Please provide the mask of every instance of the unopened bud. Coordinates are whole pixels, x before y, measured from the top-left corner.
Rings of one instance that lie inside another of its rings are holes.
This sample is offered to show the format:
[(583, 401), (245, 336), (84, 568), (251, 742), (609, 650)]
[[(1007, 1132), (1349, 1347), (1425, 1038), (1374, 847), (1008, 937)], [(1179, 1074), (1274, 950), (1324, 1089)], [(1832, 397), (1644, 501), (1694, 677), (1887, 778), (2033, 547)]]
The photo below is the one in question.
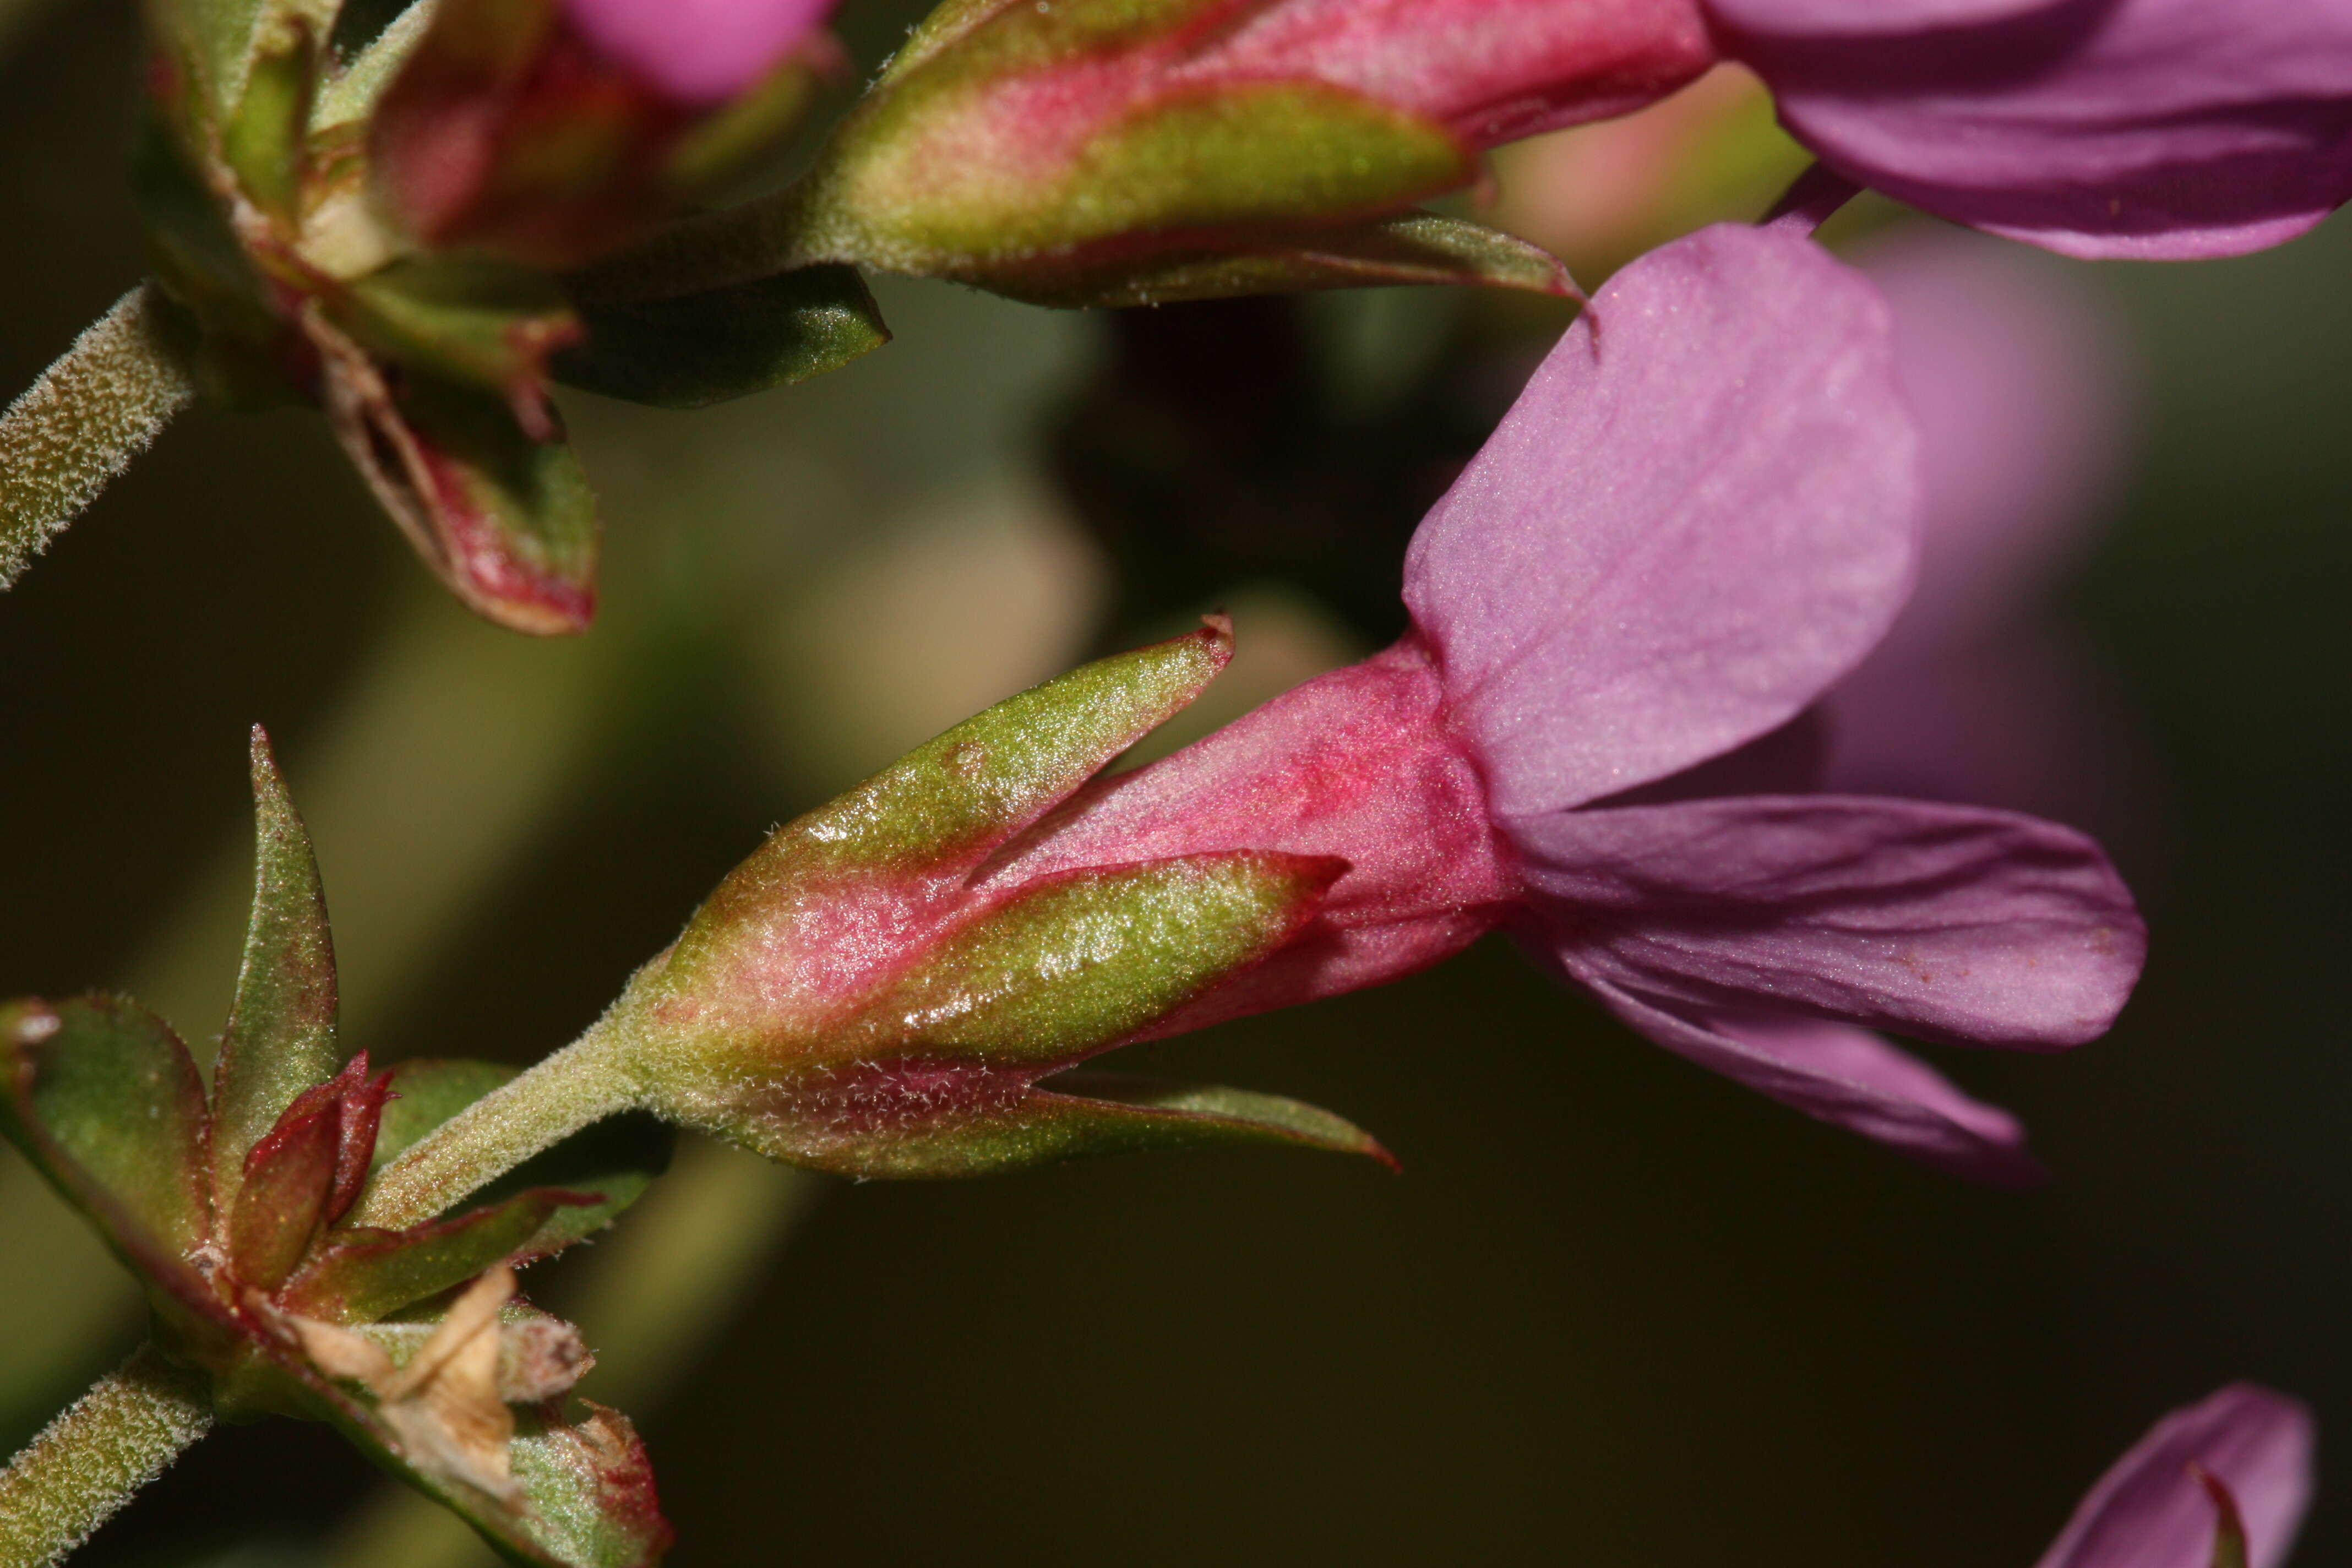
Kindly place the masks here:
[(1347, 863), (1327, 857), (1241, 850), (1090, 866), (1003, 887), (982, 883), (982, 868), (1126, 747), (1191, 700), (1230, 656), (1223, 625), (1096, 664), (1016, 697), (940, 737), (857, 789), (781, 829), (710, 897), (675, 947), (642, 972), (618, 1006), (616, 1032), (657, 1110), (787, 1162), (863, 1175), (935, 1176), (975, 1173), (1103, 1149), (1217, 1141), (1279, 1142), (1376, 1153), (1372, 1140), (1334, 1116), (1266, 1097), (1123, 1080), (1096, 1086), (1052, 1076), (1127, 1040), (1296, 938)]

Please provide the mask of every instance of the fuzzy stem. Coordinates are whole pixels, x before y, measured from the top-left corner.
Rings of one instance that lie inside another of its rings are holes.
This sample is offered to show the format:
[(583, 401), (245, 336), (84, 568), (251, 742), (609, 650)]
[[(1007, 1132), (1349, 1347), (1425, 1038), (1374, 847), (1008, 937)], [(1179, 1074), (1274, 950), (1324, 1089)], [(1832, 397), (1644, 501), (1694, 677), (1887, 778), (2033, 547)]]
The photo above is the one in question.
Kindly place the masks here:
[(0, 416), (0, 590), (11, 586), (25, 569), (194, 396), (194, 384), (156, 334), (152, 284), (143, 284), (126, 294)]
[(78, 1546), (211, 1427), (213, 1417), (201, 1376), (171, 1365), (151, 1346), (144, 1346), (56, 1419), (0, 1473), (0, 1568), (47, 1568)]
[(457, 1113), (386, 1165), (374, 1178), (352, 1216), (354, 1223), (398, 1229), (430, 1219), (530, 1157), (591, 1123), (640, 1104), (643, 1091), (625, 1062), (625, 1026), (610, 1012), (578, 1039)]

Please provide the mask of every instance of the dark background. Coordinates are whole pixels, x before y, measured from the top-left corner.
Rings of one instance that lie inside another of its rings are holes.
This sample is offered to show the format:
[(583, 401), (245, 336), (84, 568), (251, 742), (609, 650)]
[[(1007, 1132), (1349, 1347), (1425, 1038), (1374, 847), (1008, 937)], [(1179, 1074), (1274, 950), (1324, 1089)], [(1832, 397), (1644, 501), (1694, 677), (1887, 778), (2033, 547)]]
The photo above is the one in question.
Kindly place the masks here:
[[(2141, 879), (2156, 937), (2147, 982), (2110, 1038), (2062, 1058), (1939, 1058), (1962, 1081), (2024, 1115), (2059, 1180), (2023, 1197), (1970, 1190), (1798, 1117), (1635, 1040), (1494, 945), (1400, 986), (1153, 1048), (1171, 1071), (1300, 1095), (1374, 1128), (1407, 1171), (1255, 1152), (1106, 1162), (970, 1184), (833, 1186), (664, 1394), (634, 1401), (683, 1539), (676, 1562), (1410, 1563), (1486, 1560), (1834, 1565), (2031, 1563), (2091, 1479), (2161, 1411), (2246, 1375), (2310, 1398), (2324, 1427), (2352, 1415), (2347, 979), (2352, 410), (2352, 229), (2341, 221), (2275, 253), (2225, 264), (2078, 268), (2132, 331), (2145, 370), (2139, 462), (2095, 553), (2063, 586), (2062, 610), (2100, 657), (2163, 782)], [(228, 984), (244, 819), (243, 727), (271, 725), (300, 798), (394, 647), (425, 706), (389, 752), (334, 753), (378, 792), (314, 826), (354, 990), (352, 1038), (382, 1053), (534, 1058), (572, 1036), (760, 833), (943, 722), (1070, 661), (1100, 632), (1056, 595), (1107, 593), (1038, 476), (1045, 417), (1096, 363), (1103, 325), (919, 284), (883, 292), (901, 341), (835, 378), (693, 418), (575, 404), (577, 436), (610, 504), (606, 618), (585, 645), (527, 646), (442, 604), (310, 415), (187, 416), (0, 604), (0, 994), (133, 984), (200, 1036)], [(119, 155), (134, 54), (128, 5), (92, 1), (46, 16), (0, 60), (0, 210), (7, 213), (0, 388), (21, 387), (142, 271)], [(324, 1429), (278, 1423), (212, 1437), (88, 1551), (90, 1563), (299, 1562), (376, 1483)], [(126, 1293), (16, 1169), (0, 1170), (2, 1436), (20, 1439), (136, 1337)], [(405, 868), (370, 861), (365, 809), (443, 800), (458, 883), (418, 935), (400, 919)], [(2352, 1446), (2330, 1444), (2303, 1563), (2352, 1555)], [(905, 19), (851, 0), (851, 43), (871, 60)], [(366, 952), (369, 931), (408, 931), (400, 963)], [(1294, 641), (1334, 635), (1293, 602)], [(506, 760), (470, 784), (477, 743)]]

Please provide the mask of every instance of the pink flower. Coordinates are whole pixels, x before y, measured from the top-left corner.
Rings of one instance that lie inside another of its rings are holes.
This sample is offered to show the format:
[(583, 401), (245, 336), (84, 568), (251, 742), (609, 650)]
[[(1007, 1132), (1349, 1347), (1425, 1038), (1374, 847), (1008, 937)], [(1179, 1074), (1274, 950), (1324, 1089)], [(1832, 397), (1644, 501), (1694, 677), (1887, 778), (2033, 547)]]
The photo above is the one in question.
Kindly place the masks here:
[(2127, 353), (2064, 264), (1940, 224), (1906, 226), (1854, 257), (1895, 310), (1897, 381), (1920, 426), (1924, 509), (1920, 586), (1877, 649), (1822, 700), (1826, 743), (1822, 779), (1830, 787), (2007, 805), (2128, 838), (2139, 821), (2143, 757), (2106, 696), (2095, 665), (2047, 611), (2049, 592), (2083, 555), (2114, 496), (2130, 445)]
[(1421, 526), (1405, 567), (1412, 629), (1383, 655), (1308, 683), (1172, 758), (1082, 791), (999, 864), (999, 887), (1087, 866), (1242, 848), (1342, 858), (1349, 865), (1298, 939), (1153, 1026), (1151, 1036), (1381, 983), (1429, 965), (1497, 927), (1652, 1039), (1793, 1106), (1960, 1173), (2009, 1183), (2037, 1173), (2012, 1118), (1972, 1100), (1871, 1032), (1879, 1026), (1944, 1042), (2054, 1049), (2104, 1031), (2138, 975), (2145, 935), (2127, 892), (2095, 845), (2074, 831), (2008, 812), (1863, 796), (1713, 795), (1698, 767), (1784, 725), (1867, 654), (1904, 603), (1916, 553), (1915, 433), (1895, 388), (1889, 314), (1870, 284), (1801, 237), (1726, 226), (1681, 240), (1622, 271), (1549, 358), (1486, 447)]
[(726, 100), (759, 82), (814, 36), (834, 6), (834, 0), (563, 0), (568, 22), (606, 58), (627, 68), (679, 102), (704, 107)]
[(2242, 253), (2293, 238), (2352, 195), (2352, 10), (2333, 0), (1706, 0), (1723, 52), (1753, 66), (1773, 88), (1784, 124), (1828, 163), (1852, 179), (1942, 216), (2080, 256), (2191, 258)]
[[(2088, 1493), (2037, 1568), (2208, 1568), (2208, 1564), (2240, 1560), (2249, 1568), (2276, 1568), (2287, 1556), (2310, 1496), (2314, 1427), (2303, 1405), (2256, 1385), (2239, 1383), (2166, 1416), (2109, 1469)], [(2237, 1535), (2243, 1557), (2226, 1558), (2215, 1550), (2217, 1536)]]

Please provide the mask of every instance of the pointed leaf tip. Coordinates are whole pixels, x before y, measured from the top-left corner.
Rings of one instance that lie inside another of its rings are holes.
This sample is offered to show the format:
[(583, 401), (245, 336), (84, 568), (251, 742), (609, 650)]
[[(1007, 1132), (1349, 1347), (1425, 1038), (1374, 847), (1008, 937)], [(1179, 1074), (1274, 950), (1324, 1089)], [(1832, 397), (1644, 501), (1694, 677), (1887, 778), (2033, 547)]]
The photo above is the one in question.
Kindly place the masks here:
[(1073, 1139), (1065, 1152), (1074, 1154), (1238, 1143), (1282, 1145), (1364, 1156), (1401, 1173), (1398, 1159), (1370, 1133), (1329, 1110), (1286, 1098), (1221, 1086), (1190, 1084), (1113, 1072), (1072, 1072), (1047, 1079), (1039, 1085), (1036, 1100), (1063, 1102), (1056, 1109)]
[(293, 802), (265, 729), (257, 723), (250, 731), (249, 756), (256, 819), (256, 887), (237, 984), (215, 1070), (212, 1100), (215, 1198), (226, 1213), (231, 1206), (249, 1152), (304, 1091), (335, 1078), (339, 1065), (335, 960), (323, 889), (306, 826)]

